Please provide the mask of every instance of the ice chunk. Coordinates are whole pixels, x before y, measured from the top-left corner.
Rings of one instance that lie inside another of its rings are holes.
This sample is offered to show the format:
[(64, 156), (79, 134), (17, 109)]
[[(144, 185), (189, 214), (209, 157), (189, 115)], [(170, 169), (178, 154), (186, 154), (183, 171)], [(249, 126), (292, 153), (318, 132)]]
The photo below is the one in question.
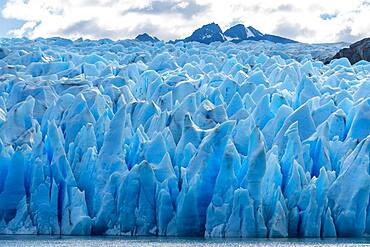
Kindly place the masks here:
[(367, 137), (370, 133), (370, 127), (369, 129), (370, 123), (370, 98), (368, 98), (362, 102), (357, 108), (357, 112), (356, 112), (349, 131), (348, 136), (355, 139), (359, 139), (361, 140)]
[[(369, 200), (370, 188), (369, 184), (370, 180), (369, 169), (369, 156), (370, 138), (366, 137), (344, 161), (342, 169), (337, 179), (333, 183), (329, 190), (328, 198), (330, 207), (331, 205), (334, 222), (337, 232), (339, 236), (360, 236), (364, 234), (366, 227), (366, 220), (365, 216), (367, 211), (367, 205)], [(353, 227), (346, 227), (350, 225)]]
[[(221, 165), (223, 156), (228, 139), (234, 124), (233, 122), (224, 122), (223, 124), (213, 129), (202, 141), (199, 147), (199, 151), (190, 162), (187, 173), (185, 175), (185, 181), (189, 181), (188, 188), (184, 187), (179, 196), (179, 205), (176, 217), (177, 229), (178, 233), (182, 235), (197, 235), (204, 232), (204, 228), (206, 217), (206, 209), (211, 200), (217, 175)], [(189, 222), (195, 222), (195, 224)]]
[(6, 55), (7, 57), (10, 51), (6, 48), (0, 47), (0, 59), (2, 59), (6, 57)]
[(20, 145), (24, 143), (30, 142), (32, 137), (31, 137), (33, 129), (34, 122), (33, 115), (33, 110), (35, 102), (34, 98), (30, 96), (26, 100), (19, 103), (14, 106), (10, 110), (7, 114), (6, 121), (1, 127), (0, 131), (0, 135), (4, 143), (11, 144), (18, 144)]
[(0, 195), (0, 199), (1, 215), (4, 220), (9, 221), (16, 215), (18, 204), (22, 199), (25, 195), (26, 191), (24, 186), (25, 174), (25, 164), (24, 157), (21, 150), (17, 150), (14, 154), (11, 160), (10, 166), (9, 166), (8, 170), (3, 189)]
[(349, 58), (344, 57), (343, 58), (331, 60), (333, 61), (329, 64), (333, 67), (340, 66), (346, 67), (350, 67), (351, 65), (351, 64), (348, 59)]

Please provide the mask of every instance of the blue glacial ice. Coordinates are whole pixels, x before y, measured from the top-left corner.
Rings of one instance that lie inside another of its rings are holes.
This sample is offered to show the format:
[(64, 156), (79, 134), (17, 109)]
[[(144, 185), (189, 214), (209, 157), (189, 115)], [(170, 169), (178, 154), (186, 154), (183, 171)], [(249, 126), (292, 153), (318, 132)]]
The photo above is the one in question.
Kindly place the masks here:
[(345, 57), (325, 64), (318, 59), (332, 56), (342, 45), (275, 44), (268, 42), (214, 43), (207, 45), (196, 43), (175, 43), (101, 40), (95, 41), (81, 39), (74, 41), (57, 38), (31, 40), (25, 39), (1, 39), (0, 74), (0, 233), (4, 234), (125, 235), (200, 236), (213, 237), (332, 237), (365, 236), (370, 234), (370, 63), (362, 61), (352, 66)]

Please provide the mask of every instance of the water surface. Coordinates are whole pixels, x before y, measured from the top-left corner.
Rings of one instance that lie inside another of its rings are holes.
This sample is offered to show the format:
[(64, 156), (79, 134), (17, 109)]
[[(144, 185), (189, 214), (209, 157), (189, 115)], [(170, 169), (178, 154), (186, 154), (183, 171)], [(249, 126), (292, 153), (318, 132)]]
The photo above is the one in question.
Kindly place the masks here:
[(120, 246), (131, 247), (155, 246), (176, 247), (196, 246), (205, 247), (224, 247), (247, 246), (275, 247), (284, 246), (292, 247), (299, 246), (323, 246), (327, 247), (336, 246), (370, 246), (370, 238), (351, 239), (353, 238), (345, 239), (273, 239), (214, 239), (194, 238), (150, 237), (70, 237), (65, 236), (61, 237), (57, 236), (22, 236), (4, 235), (0, 237), (0, 247), (81, 247), (90, 247), (94, 246), (103, 247), (122, 247)]

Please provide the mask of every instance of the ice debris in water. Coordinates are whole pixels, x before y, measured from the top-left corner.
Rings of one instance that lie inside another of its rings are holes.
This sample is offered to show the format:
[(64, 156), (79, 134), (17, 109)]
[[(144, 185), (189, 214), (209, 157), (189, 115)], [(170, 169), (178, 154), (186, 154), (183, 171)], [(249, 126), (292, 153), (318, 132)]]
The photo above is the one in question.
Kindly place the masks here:
[(362, 61), (352, 66), (345, 57), (325, 65), (312, 57), (327, 54), (339, 48), (334, 45), (274, 44), (267, 42), (215, 43), (208, 46), (195, 43), (172, 44), (101, 40), (97, 41), (53, 38), (36, 40), (18, 39), (1, 39), (0, 87), (0, 234), (44, 234), (87, 235), (91, 234), (238, 237), (327, 237), (364, 236), (370, 234), (370, 162), (370, 63)]

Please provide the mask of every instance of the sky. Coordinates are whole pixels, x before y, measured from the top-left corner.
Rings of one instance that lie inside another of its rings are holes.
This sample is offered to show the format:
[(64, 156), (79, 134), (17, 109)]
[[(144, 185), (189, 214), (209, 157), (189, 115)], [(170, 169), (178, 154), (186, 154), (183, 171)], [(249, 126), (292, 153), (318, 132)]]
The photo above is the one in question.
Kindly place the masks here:
[(81, 37), (93, 39), (105, 38), (118, 39), (134, 38), (139, 33), (147, 32), (163, 40), (171, 40), (188, 36), (196, 29), (207, 23), (215, 22), (224, 30), (233, 25), (239, 23), (256, 28), (263, 33), (275, 34), (302, 42), (313, 43), (340, 42), (340, 41), (351, 42), (370, 36), (370, 0), (229, 0), (0, 0), (0, 37), (27, 37), (31, 38), (59, 36), (74, 39)]

